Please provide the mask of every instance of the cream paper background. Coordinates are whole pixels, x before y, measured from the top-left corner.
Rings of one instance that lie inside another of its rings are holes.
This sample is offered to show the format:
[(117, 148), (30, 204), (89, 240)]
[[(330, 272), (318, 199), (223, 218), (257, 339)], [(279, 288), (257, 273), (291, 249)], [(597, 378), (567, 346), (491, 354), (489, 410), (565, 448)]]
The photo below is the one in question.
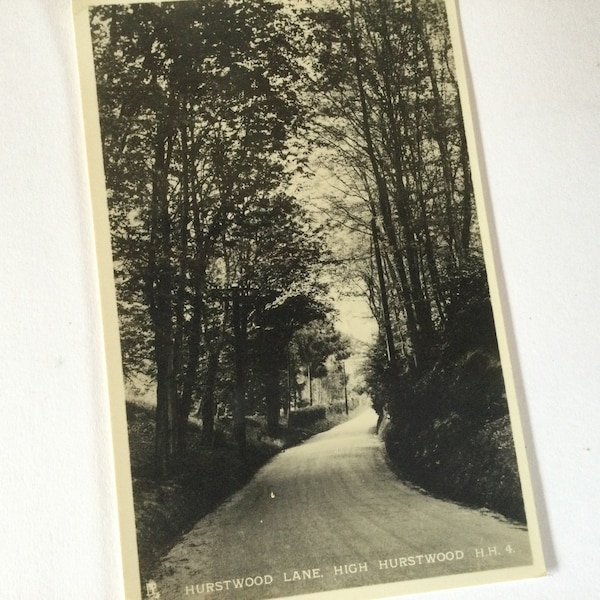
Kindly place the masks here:
[[(1, 0), (0, 37), (0, 369), (0, 599), (122, 599), (117, 511), (95, 254), (70, 0)], [(508, 309), (509, 334), (517, 364), (516, 375), (549, 576), (542, 579), (433, 593), (439, 599), (531, 599), (596, 598), (600, 520), (597, 515), (600, 498), (600, 315), (597, 305), (600, 287), (600, 4), (593, 0), (459, 0), (460, 9), (501, 271), (500, 283)]]

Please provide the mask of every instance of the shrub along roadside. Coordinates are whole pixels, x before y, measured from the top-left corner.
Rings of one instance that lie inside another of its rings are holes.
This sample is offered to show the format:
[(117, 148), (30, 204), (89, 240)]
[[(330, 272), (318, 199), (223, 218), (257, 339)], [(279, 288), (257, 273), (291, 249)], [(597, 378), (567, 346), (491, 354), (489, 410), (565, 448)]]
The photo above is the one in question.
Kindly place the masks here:
[[(187, 452), (180, 471), (168, 480), (157, 481), (153, 476), (154, 408), (135, 403), (127, 403), (127, 412), (138, 548), (142, 585), (148, 579), (159, 560), (197, 521), (214, 509), (236, 491), (243, 487), (268, 460), (284, 449), (301, 443), (313, 435), (326, 430), (346, 420), (346, 415), (326, 410), (322, 406), (317, 410), (303, 411), (311, 414), (300, 423), (292, 421), (292, 427), (281, 426), (276, 439), (264, 435), (265, 423), (263, 417), (247, 418), (247, 450), (245, 459), (241, 459), (227, 429), (220, 430), (212, 449), (200, 444), (201, 428), (193, 422), (189, 423)], [(317, 412), (322, 418), (314, 418)]]
[(422, 407), (422, 418), (409, 422), (397, 417), (383, 422), (380, 432), (385, 441), (389, 457), (399, 475), (433, 493), (461, 503), (487, 508), (519, 522), (526, 522), (510, 422), (507, 410), (500, 363), (492, 356), (481, 351), (460, 356), (442, 369), (438, 365), (425, 374), (401, 400)]
[(321, 420), (325, 420), (328, 411), (326, 406), (322, 405), (314, 405), (298, 409), (290, 413), (289, 424), (294, 427), (303, 427), (310, 426)]
[(472, 506), (487, 508), (524, 524), (525, 516), (510, 426), (507, 416), (487, 425), (477, 433), (463, 427), (457, 430), (447, 422), (412, 434), (395, 425), (385, 426), (383, 433), (388, 454), (398, 474), (434, 494)]

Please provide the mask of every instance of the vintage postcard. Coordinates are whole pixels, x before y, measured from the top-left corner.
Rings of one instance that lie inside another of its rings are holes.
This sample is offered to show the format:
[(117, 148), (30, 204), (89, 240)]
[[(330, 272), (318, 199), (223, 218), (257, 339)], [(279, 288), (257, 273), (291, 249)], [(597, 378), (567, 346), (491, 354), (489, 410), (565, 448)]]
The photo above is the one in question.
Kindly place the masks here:
[(373, 598), (543, 575), (544, 565), (496, 277), (472, 127), (455, 3), (438, 0), (187, 0), (164, 2), (74, 0), (74, 7), (102, 299), (127, 599), (263, 599), (317, 594), (319, 598)]

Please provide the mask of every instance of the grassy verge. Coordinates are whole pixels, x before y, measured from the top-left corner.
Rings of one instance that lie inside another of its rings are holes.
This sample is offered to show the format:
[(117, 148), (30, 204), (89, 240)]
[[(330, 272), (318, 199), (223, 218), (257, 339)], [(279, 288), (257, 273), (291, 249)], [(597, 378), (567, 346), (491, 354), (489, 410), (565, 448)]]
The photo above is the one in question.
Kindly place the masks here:
[(187, 438), (188, 450), (178, 473), (170, 479), (162, 481), (154, 480), (152, 467), (154, 426), (154, 409), (135, 403), (128, 403), (127, 410), (138, 548), (142, 582), (148, 578), (161, 557), (201, 518), (216, 508), (233, 493), (245, 485), (262, 465), (284, 449), (298, 444), (315, 434), (327, 430), (348, 418), (343, 414), (327, 412), (326, 417), (313, 423), (303, 423), (302, 427), (281, 427), (276, 438), (267, 437), (264, 433), (264, 420), (260, 417), (247, 418), (247, 454), (245, 459), (241, 459), (227, 431), (217, 437), (218, 441), (212, 449), (200, 444), (200, 427), (190, 422)]

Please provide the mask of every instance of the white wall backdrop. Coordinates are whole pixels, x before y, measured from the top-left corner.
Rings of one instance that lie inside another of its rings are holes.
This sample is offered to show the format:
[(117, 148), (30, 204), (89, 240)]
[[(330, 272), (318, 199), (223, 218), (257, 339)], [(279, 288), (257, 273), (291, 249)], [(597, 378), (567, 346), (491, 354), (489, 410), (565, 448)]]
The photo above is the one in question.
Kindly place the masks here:
[[(0, 596), (2, 600), (122, 599), (117, 519), (108, 408), (104, 372), (98, 292), (75, 53), (69, 0), (0, 0), (0, 449)], [(460, 0), (461, 11), (502, 273), (502, 288), (509, 305), (511, 337), (517, 348), (519, 387), (549, 574), (545, 579), (434, 593), (433, 599), (589, 599), (598, 597), (597, 551), (600, 546), (600, 434), (600, 318), (597, 304), (600, 288), (600, 3), (594, 0)]]

